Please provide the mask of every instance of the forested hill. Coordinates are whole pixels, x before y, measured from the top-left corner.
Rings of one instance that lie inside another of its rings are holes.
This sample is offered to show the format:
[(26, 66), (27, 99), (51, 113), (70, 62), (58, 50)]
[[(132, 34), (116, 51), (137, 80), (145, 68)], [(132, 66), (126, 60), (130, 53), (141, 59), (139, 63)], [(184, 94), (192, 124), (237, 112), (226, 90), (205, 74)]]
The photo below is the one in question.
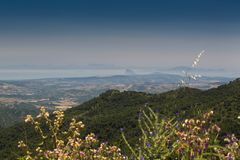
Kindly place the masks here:
[(76, 117), (85, 121), (90, 129), (96, 133), (99, 133), (99, 136), (105, 138), (113, 138), (118, 137), (119, 128), (129, 128), (133, 131), (136, 126), (136, 120), (138, 117), (139, 110), (147, 106), (151, 107), (157, 112), (158, 112), (164, 117), (170, 117), (174, 116), (181, 117), (189, 117), (198, 115), (200, 111), (201, 113), (212, 109), (215, 113), (215, 120), (219, 123), (222, 128), (222, 133), (231, 132), (240, 135), (240, 127), (237, 123), (237, 118), (240, 113), (240, 79), (235, 80), (229, 83), (230, 84), (223, 85), (215, 89), (211, 89), (206, 91), (202, 91), (197, 89), (187, 88), (182, 88), (161, 94), (149, 94), (138, 92), (121, 92), (114, 90), (107, 91), (96, 98), (89, 101), (78, 107), (70, 109), (66, 112), (67, 117)]
[[(222, 129), (221, 134), (224, 135), (227, 133), (235, 133), (239, 138), (240, 134), (240, 125), (237, 120), (240, 113), (240, 78), (227, 84), (214, 89), (203, 91), (197, 89), (187, 88), (182, 88), (164, 93), (160, 94), (150, 94), (139, 92), (120, 92), (116, 90), (110, 90), (91, 100), (77, 107), (70, 109), (65, 112), (66, 117), (66, 121), (74, 117), (82, 121), (86, 124), (88, 133), (90, 131), (95, 133), (101, 140), (116, 144), (121, 147), (124, 147), (120, 134), (120, 128), (123, 128), (128, 139), (130, 139), (130, 143), (134, 143), (138, 136), (138, 128), (137, 124), (138, 114), (140, 110), (146, 107), (150, 107), (164, 117), (174, 117), (178, 118), (196, 116), (205, 111), (214, 110), (214, 120), (219, 124)], [(23, 138), (26, 131), (27, 131), (27, 138), (29, 142), (36, 143), (37, 139), (33, 130), (33, 129), (26, 125), (21, 123), (5, 129), (0, 132), (0, 159), (5, 159), (11, 155), (13, 158), (15, 155), (11, 153), (18, 153), (17, 148), (17, 141)]]

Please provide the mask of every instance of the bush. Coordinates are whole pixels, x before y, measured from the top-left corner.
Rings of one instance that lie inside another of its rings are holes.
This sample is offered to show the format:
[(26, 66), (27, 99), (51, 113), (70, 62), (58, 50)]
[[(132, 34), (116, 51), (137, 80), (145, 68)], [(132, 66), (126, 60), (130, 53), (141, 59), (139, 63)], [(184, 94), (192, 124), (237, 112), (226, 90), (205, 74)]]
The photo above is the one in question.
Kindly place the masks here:
[[(192, 160), (236, 160), (240, 159), (240, 140), (235, 137), (235, 135), (228, 135), (221, 141), (218, 136), (221, 130), (217, 125), (212, 122), (211, 118), (214, 113), (210, 111), (204, 114), (200, 114), (198, 118), (180, 120), (172, 119), (163, 119), (150, 108), (146, 111), (142, 111), (140, 112), (138, 121), (141, 132), (141, 136), (137, 144), (132, 147), (128, 142), (123, 132), (122, 131), (122, 136), (126, 144), (131, 152), (129, 156), (124, 156), (119, 148), (115, 146), (111, 146), (106, 143), (100, 143), (97, 139), (95, 135), (91, 133), (84, 137), (80, 134), (84, 127), (83, 122), (77, 122), (74, 118), (70, 123), (68, 129), (64, 131), (63, 127), (64, 111), (57, 111), (53, 112), (53, 117), (49, 119), (49, 113), (42, 107), (40, 110), (40, 114), (34, 118), (28, 114), (24, 122), (32, 124), (39, 135), (42, 141), (33, 148), (31, 149), (25, 142), (20, 141), (18, 146), (24, 151), (24, 156), (18, 159), (21, 160), (99, 160), (122, 160), (126, 159), (143, 160), (167, 160), (171, 159)], [(48, 129), (46, 131), (46, 125)]]
[(211, 123), (211, 118), (213, 114), (213, 111), (204, 114), (198, 118), (194, 119), (186, 119), (181, 121), (177, 121), (173, 119), (166, 120), (162, 119), (155, 113), (149, 108), (149, 115), (144, 111), (142, 111), (139, 117), (139, 126), (141, 130), (142, 134), (137, 145), (133, 147), (129, 144), (123, 132), (122, 131), (122, 136), (126, 143), (132, 154), (130, 155), (131, 159), (146, 160), (166, 160), (170, 159), (193, 160), (193, 159), (200, 160), (206, 159), (210, 160), (223, 159), (229, 160), (240, 159), (240, 141), (233, 135), (227, 136), (224, 140), (225, 145), (221, 146), (218, 137), (218, 135), (221, 129), (215, 124)]
[[(80, 134), (85, 125), (81, 122), (82, 121), (78, 122), (73, 118), (70, 124), (68, 130), (64, 131), (63, 132), (61, 128), (63, 124), (64, 112), (62, 111), (55, 111), (53, 120), (49, 117), (49, 113), (42, 107), (40, 110), (40, 114), (34, 118), (30, 115), (26, 116), (25, 122), (32, 124), (42, 140), (42, 142), (32, 149), (25, 143), (22, 141), (19, 142), (18, 147), (24, 151), (25, 155), (24, 157), (19, 158), (19, 160), (71, 160), (122, 160), (127, 158), (121, 154), (121, 150), (115, 146), (110, 146), (106, 143), (99, 143), (96, 137), (93, 133), (88, 134), (85, 138), (81, 138)], [(41, 126), (45, 124), (48, 128), (48, 132), (47, 130), (45, 134), (45, 129)]]

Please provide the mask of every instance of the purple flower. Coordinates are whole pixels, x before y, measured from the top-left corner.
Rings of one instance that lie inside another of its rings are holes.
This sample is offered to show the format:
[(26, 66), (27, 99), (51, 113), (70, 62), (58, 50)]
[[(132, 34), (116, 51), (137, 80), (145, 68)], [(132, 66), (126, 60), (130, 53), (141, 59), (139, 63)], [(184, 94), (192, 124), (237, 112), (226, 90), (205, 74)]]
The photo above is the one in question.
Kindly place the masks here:
[(174, 127), (178, 128), (179, 126), (179, 124), (178, 124)]
[(146, 142), (146, 145), (148, 148), (152, 146), (151, 145), (149, 142)]
[(210, 144), (206, 143), (205, 144), (205, 150), (208, 149), (208, 145)]
[(228, 160), (233, 160), (233, 157), (231, 153), (228, 153), (226, 157), (227, 159)]

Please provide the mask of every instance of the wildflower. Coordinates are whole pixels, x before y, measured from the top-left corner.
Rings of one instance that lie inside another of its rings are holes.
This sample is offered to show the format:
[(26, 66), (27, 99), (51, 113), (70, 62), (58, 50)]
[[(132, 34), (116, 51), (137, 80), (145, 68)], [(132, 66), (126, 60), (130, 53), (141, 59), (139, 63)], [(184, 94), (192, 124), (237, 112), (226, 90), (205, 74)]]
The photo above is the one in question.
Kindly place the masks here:
[(148, 142), (146, 142), (146, 145), (149, 149), (151, 146), (152, 145)]
[[(184, 86), (189, 85), (191, 78), (192, 80), (196, 80), (201, 77), (202, 77), (201, 75), (197, 74), (189, 73), (185, 71), (182, 71), (185, 77), (182, 81), (181, 79), (178, 85), (178, 86), (182, 87), (180, 86)], [(192, 68), (196, 68), (196, 66), (197, 66), (199, 62), (201, 57), (205, 51), (204, 49), (203, 52), (202, 50), (194, 60), (192, 64)]]
[[(35, 159), (57, 159), (61, 160), (66, 159), (72, 159), (76, 160), (81, 159), (90, 159), (94, 158), (96, 160), (105, 160), (109, 159), (122, 160), (127, 159), (127, 157), (123, 156), (120, 149), (115, 146), (110, 146), (106, 144), (100, 144), (96, 137), (93, 133), (88, 134), (85, 138), (81, 138), (80, 133), (81, 129), (85, 127), (82, 121), (77, 122), (76, 119), (72, 119), (72, 121), (69, 126), (68, 130), (64, 131), (60, 130), (60, 129), (63, 124), (64, 112), (60, 110), (53, 112), (54, 116), (53, 119), (49, 119), (49, 114), (44, 107), (40, 107), (40, 113), (34, 118), (30, 115), (26, 116), (25, 122), (31, 122), (36, 131), (40, 134), (42, 141), (36, 148), (33, 148), (33, 152), (31, 152), (29, 147), (22, 141), (18, 141), (18, 146), (24, 150), (26, 159), (32, 160)], [(44, 135), (44, 130), (42, 130), (41, 125), (43, 121), (41, 120), (45, 120), (51, 134), (49, 137)], [(44, 148), (46, 142), (46, 138), (52, 139), (47, 142), (48, 147), (52, 142), (53, 148), (54, 149)], [(66, 139), (62, 138), (67, 136), (65, 135), (69, 136)]]
[(194, 124), (195, 122), (195, 120), (194, 119), (190, 119), (189, 122), (190, 124)]
[(18, 144), (18, 148), (22, 148), (26, 147), (26, 145), (23, 141), (19, 141)]
[(33, 119), (31, 115), (27, 115), (25, 119), (25, 122), (31, 122)]
[(219, 128), (215, 123), (212, 127), (212, 129), (218, 131), (216, 132), (220, 132), (221, 128), (220, 130), (220, 126)]
[(204, 50), (202, 50), (198, 55), (193, 62), (192, 66), (193, 68), (197, 66), (203, 53), (206, 51)]
[(85, 153), (82, 151), (79, 152), (79, 153), (81, 157), (85, 156)]
[(36, 152), (40, 152), (39, 153), (43, 152), (41, 148), (39, 147), (37, 147), (36, 150)]
[(226, 157), (227, 160), (234, 160), (234, 158), (232, 154), (230, 153), (228, 153)]
[(225, 140), (223, 141), (230, 143), (231, 141), (228, 137), (223, 139)]
[(199, 124), (200, 122), (201, 121), (197, 119), (196, 122), (196, 124)]

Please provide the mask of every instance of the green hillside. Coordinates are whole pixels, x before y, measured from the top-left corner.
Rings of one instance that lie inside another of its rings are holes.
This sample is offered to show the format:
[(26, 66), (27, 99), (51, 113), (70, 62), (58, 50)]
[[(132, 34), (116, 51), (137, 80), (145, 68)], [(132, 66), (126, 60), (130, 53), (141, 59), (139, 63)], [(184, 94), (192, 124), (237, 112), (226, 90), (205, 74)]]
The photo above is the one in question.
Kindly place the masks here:
[(3, 127), (8, 127), (17, 123), (21, 122), (24, 116), (28, 114), (35, 115), (39, 112), (36, 109), (36, 107), (30, 104), (24, 103), (18, 103), (20, 104), (15, 104), (10, 106), (6, 106), (4, 104), (3, 107), (0, 103), (0, 126)]
[[(150, 107), (164, 117), (172, 117), (181, 118), (185, 117), (196, 116), (200, 113), (210, 110), (214, 110), (214, 121), (222, 128), (221, 132), (222, 136), (228, 133), (235, 133), (239, 138), (240, 134), (240, 125), (237, 121), (237, 118), (240, 112), (240, 79), (233, 81), (226, 85), (221, 86), (215, 89), (211, 89), (206, 91), (202, 91), (197, 89), (187, 88), (182, 88), (161, 94), (150, 94), (138, 92), (121, 92), (114, 90), (110, 90), (91, 100), (77, 107), (67, 110), (65, 114), (67, 118), (66, 121), (70, 120), (73, 117), (84, 122), (86, 124), (88, 133), (90, 131), (96, 133), (98, 139), (115, 144), (123, 148), (125, 147), (120, 135), (120, 128), (123, 128), (127, 138), (130, 140), (130, 143), (134, 143), (138, 137), (139, 131), (138, 132), (137, 122), (138, 114), (140, 110), (148, 106)], [(27, 139), (29, 143), (35, 144), (38, 141), (32, 128), (24, 124), (18, 124), (8, 128), (3, 129), (0, 133), (0, 159), (12, 159), (17, 156), (18, 152), (17, 145), (17, 141), (21, 139)]]

